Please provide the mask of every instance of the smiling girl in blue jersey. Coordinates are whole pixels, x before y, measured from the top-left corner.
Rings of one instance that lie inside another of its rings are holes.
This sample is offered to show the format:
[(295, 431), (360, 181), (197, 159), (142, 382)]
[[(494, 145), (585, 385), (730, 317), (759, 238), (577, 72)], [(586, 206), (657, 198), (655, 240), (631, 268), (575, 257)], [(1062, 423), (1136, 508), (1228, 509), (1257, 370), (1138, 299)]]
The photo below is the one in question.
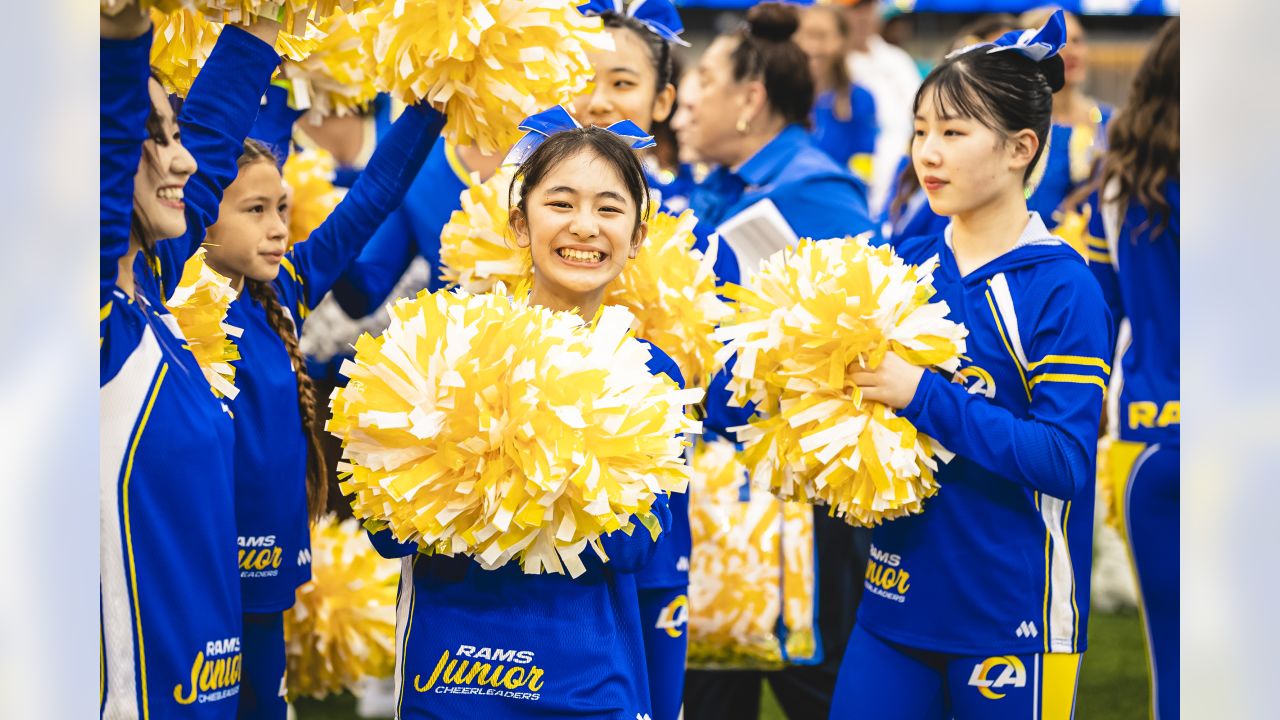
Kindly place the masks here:
[[(237, 574), (233, 488), (233, 429), (229, 408), (216, 399), (164, 303), (203, 231), (216, 218), (217, 200), (225, 181), (218, 164), (204, 158), (238, 148), (257, 114), (258, 101), (280, 59), (272, 47), (279, 24), (261, 20), (246, 28), (227, 26), (177, 118), (159, 83), (149, 79), (150, 24), (135, 4), (102, 21), (101, 66), (101, 449), (101, 715), (112, 718), (234, 718), (241, 678), (241, 606)], [(219, 122), (208, 122), (214, 105), (220, 108)]]
[[(397, 718), (601, 718), (631, 720), (651, 713), (640, 605), (634, 574), (651, 561), (666, 532), (655, 542), (648, 533), (614, 533), (602, 539), (609, 563), (586, 556), (587, 569), (579, 578), (553, 574), (527, 574), (515, 563), (487, 571), (471, 558), (421, 555), (414, 544), (397, 544), (387, 530), (373, 536), (374, 545), (384, 556), (403, 558), (397, 620)], [(632, 149), (634, 140), (597, 127), (574, 128), (566, 113), (559, 108), (532, 118), (544, 139), (517, 168), (510, 227), (517, 245), (530, 250), (534, 273), (530, 303), (593, 317), (608, 287), (638, 250), (648, 230), (643, 220), (649, 199), (643, 170)], [(684, 384), (674, 361), (653, 346), (649, 369)], [(589, 262), (570, 259), (558, 251), (589, 246), (602, 256)], [(652, 507), (664, 530), (672, 525), (666, 496), (661, 494)], [(501, 671), (501, 681), (485, 677)], [(531, 144), (521, 141), (516, 153)]]
[(250, 140), (209, 161), (234, 171), (205, 239), (208, 265), (229, 279), (240, 294), (228, 310), (227, 322), (243, 331), (236, 344), (242, 359), (236, 362), (238, 395), (230, 404), (236, 431), (234, 470), (240, 582), (244, 615), (243, 672), (239, 717), (283, 720), (287, 709), (282, 694), (285, 660), (282, 612), (293, 605), (296, 588), (310, 579), (309, 520), (323, 513), (327, 498), (326, 465), (315, 433), (316, 397), (297, 342), (304, 320), (400, 200), (442, 128), (444, 116), (422, 105), (403, 113), (376, 148), (370, 162), (332, 214), (305, 240), (286, 250), (285, 193), (276, 158), (261, 142)]
[(875, 529), (864, 594), (837, 685), (831, 718), (1069, 718), (1074, 712), (1075, 686), (1087, 631), (1096, 441), (1108, 375), (1112, 325), (1100, 290), (1078, 253), (1050, 234), (1037, 214), (1028, 212), (1023, 187), (1049, 133), (1052, 91), (1062, 83), (1062, 61), (1055, 55), (1065, 40), (1062, 16), (1056, 13), (1046, 26), (952, 54), (926, 78), (916, 98), (912, 160), (934, 211), (952, 219), (944, 233), (900, 241), (895, 249), (909, 263), (940, 257), (933, 283), (955, 319), (969, 328), (968, 355), (954, 378), (913, 367), (891, 352), (876, 370), (850, 376), (867, 398), (888, 404), (957, 455), (937, 473), (940, 490), (919, 515), (893, 520)]

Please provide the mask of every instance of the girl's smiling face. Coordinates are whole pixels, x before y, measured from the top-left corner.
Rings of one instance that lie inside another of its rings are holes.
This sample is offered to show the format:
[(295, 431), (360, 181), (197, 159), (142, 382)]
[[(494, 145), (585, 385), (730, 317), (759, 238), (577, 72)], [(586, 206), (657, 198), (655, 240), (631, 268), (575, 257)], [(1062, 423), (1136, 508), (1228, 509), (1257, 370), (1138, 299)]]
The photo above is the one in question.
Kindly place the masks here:
[(598, 302), (608, 284), (622, 272), (628, 259), (634, 258), (647, 232), (647, 224), (637, 221), (640, 209), (616, 170), (592, 150), (583, 148), (566, 157), (547, 172), (536, 186), (524, 190), (524, 212), (517, 208), (512, 210), (512, 225), (518, 246), (531, 250), (535, 281), (535, 292), (570, 301), (585, 309)]

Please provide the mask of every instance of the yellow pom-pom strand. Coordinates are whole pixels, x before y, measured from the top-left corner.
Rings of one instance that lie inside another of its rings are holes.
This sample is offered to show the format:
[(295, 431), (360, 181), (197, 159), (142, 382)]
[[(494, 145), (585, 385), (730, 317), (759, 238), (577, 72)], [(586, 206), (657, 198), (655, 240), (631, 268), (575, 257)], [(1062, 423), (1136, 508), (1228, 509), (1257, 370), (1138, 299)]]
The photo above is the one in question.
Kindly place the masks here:
[(587, 53), (591, 50), (612, 48), (612, 41), (598, 18), (587, 18), (576, 10), (577, 0), (398, 0), (381, 21), (375, 49), (379, 89), (408, 104), (424, 100), (448, 116), (443, 135), (454, 145), (475, 145), (484, 152), (498, 152), (521, 137), (517, 126), (523, 119), (554, 105), (566, 103), (585, 89), (593, 73)]
[(339, 522), (330, 514), (316, 523), (311, 532), (312, 579), (297, 590), (295, 606), (284, 613), (287, 666), (287, 696), (292, 700), (302, 697), (324, 698), (328, 695), (354, 690), (361, 679), (387, 677), (394, 673), (396, 602), (400, 563), (382, 558), (374, 551), (362, 527), (354, 518)]
[(156, 8), (163, 12), (171, 12), (183, 7), (194, 7), (195, 0), (100, 0), (100, 12), (112, 16), (117, 14), (127, 7), (138, 4), (145, 10)]
[(325, 220), (342, 199), (333, 183), (336, 176), (336, 161), (328, 151), (317, 148), (308, 148), (291, 153), (283, 168), (283, 179), (290, 191), (289, 209), (289, 246), (307, 239)]
[[(740, 495), (748, 475), (733, 444), (723, 439), (695, 445), (690, 494), (690, 518), (693, 546), (690, 569), (689, 663), (691, 667), (778, 669), (790, 661), (805, 661), (815, 655), (814, 598), (813, 509), (807, 504), (780, 501), (766, 491), (752, 488), (745, 503)], [(785, 643), (778, 633), (780, 620), (786, 626)]]
[(685, 406), (700, 401), (703, 390), (679, 390), (670, 379), (648, 373), (649, 348), (629, 335), (631, 314), (619, 307), (605, 307), (591, 326), (574, 313), (556, 312), (501, 294), (423, 293), (390, 306), (391, 323), (380, 337), (360, 336), (355, 359), (341, 368), (351, 381), (333, 394), (328, 430), (342, 439), (346, 480), (339, 486), (352, 500), (353, 512), (373, 529), (387, 527), (398, 541), (415, 541), (423, 552), (472, 555), (485, 568), (496, 568), (516, 559), (526, 573), (567, 572), (576, 577), (586, 570), (579, 556), (589, 547), (607, 562), (600, 540), (606, 533), (634, 531), (633, 517), (655, 534), (660, 531), (650, 510), (658, 492), (685, 492), (689, 474), (681, 435), (702, 429), (686, 415)]
[(474, 183), (460, 195), (461, 208), (453, 212), (448, 223), (442, 228), (440, 256), (443, 268), (442, 280), (473, 293), (489, 292), (499, 283), (512, 288), (528, 282), (532, 277), (532, 261), (528, 249), (518, 247), (509, 228), (509, 192), (516, 169), (504, 166), (483, 183)]
[(246, 24), (260, 17), (277, 20), (282, 23), (282, 30), (288, 34), (306, 35), (309, 22), (321, 22), (338, 11), (353, 12), (373, 5), (380, 0), (195, 0), (204, 13), (212, 19), (226, 23)]
[[(212, 21), (199, 12), (184, 7), (168, 13), (153, 7), (151, 12), (154, 29), (150, 60), (153, 71), (169, 93), (186, 96), (200, 70), (212, 52), (224, 24)], [(319, 38), (301, 37), (280, 32), (275, 45), (276, 51), (286, 58), (301, 60), (315, 47)]]
[(717, 249), (715, 238), (706, 256), (693, 249), (695, 238), (693, 229), (698, 220), (689, 209), (677, 217), (656, 211), (649, 220), (647, 237), (635, 259), (629, 261), (623, 272), (610, 286), (604, 300), (605, 304), (625, 306), (636, 316), (636, 336), (652, 342), (666, 351), (678, 365), (688, 387), (704, 387), (717, 368), (716, 355), (722, 346), (713, 336), (716, 326), (733, 311), (718, 295), (713, 268)]
[(241, 358), (232, 338), (239, 338), (243, 331), (225, 322), (230, 305), (238, 295), (230, 280), (209, 267), (205, 260), (206, 249), (200, 248), (185, 264), (180, 282), (166, 305), (180, 327), (190, 349), (216, 396), (234, 399), (239, 391), (234, 385), (235, 367), (230, 363)]
[(763, 414), (738, 432), (747, 466), (782, 499), (824, 503), (852, 524), (869, 525), (920, 510), (922, 501), (937, 491), (935, 454), (949, 460), (950, 454), (884, 405), (863, 401), (861, 392), (848, 378), (852, 371), (876, 368), (891, 349), (912, 364), (954, 371), (965, 348), (966, 328), (947, 319), (946, 302), (933, 303), (932, 272), (936, 257), (920, 266), (905, 264), (888, 246), (872, 247), (865, 237), (801, 242), (793, 249), (774, 254), (752, 277), (752, 290), (734, 287), (724, 291), (737, 301), (739, 311), (716, 334), (728, 343), (720, 356), (738, 355), (729, 388), (736, 403), (755, 402)]
[(285, 60), (280, 71), (291, 82), (291, 105), (297, 110), (309, 110), (308, 119), (350, 114), (368, 105), (376, 96), (373, 42), (381, 12), (377, 7), (352, 13), (338, 10), (321, 23), (321, 36), (313, 50), (302, 61)]

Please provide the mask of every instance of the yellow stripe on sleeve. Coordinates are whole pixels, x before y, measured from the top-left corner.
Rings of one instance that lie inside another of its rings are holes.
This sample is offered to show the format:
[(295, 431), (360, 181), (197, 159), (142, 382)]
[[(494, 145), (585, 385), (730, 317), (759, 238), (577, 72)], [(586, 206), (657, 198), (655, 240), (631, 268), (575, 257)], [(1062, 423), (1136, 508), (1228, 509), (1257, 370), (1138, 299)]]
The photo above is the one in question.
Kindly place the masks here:
[(1074, 715), (1074, 710), (1081, 657), (1079, 653), (1048, 653), (1043, 655), (1041, 699), (1041, 711), (1039, 717), (1043, 720), (1070, 720)]
[(1100, 377), (1093, 376), (1058, 373), (1046, 373), (1032, 379), (1029, 386), (1033, 387), (1042, 381), (1074, 383), (1095, 385), (1101, 389), (1105, 395), (1106, 389), (1106, 385)]
[(1110, 365), (1100, 358), (1084, 356), (1050, 354), (1039, 360), (1029, 363), (1028, 367), (1028, 371), (1032, 371), (1041, 366), (1048, 364), (1070, 364), (1102, 368), (1105, 373), (1110, 374), (1111, 370)]
[(112, 310), (113, 306), (113, 301), (109, 301), (100, 307), (100, 323), (105, 321), (109, 316)]
[(289, 258), (286, 256), (281, 259), (281, 265), (295, 282), (302, 283), (292, 263)]
[(1111, 260), (1109, 253), (1107, 253), (1096, 251), (1091, 248), (1085, 255), (1086, 259), (1091, 263), (1106, 264), (1110, 264)]
[(1109, 245), (1105, 239), (1096, 237), (1090, 234), (1086, 234), (1085, 237), (1087, 245), (1091, 248), (1101, 251), (1109, 251)]
[(446, 159), (450, 167), (461, 182), (467, 187), (473, 187), (476, 185), (467, 169), (463, 164), (457, 154), (456, 147), (451, 144), (446, 143), (444, 149)]
[(1022, 365), (1013, 349), (1011, 344), (1008, 338), (991, 294), (990, 290), (988, 290), (986, 296), (999, 333), (1008, 353), (1014, 364), (1018, 372), (1029, 402), (1031, 398), (1030, 386), (1027, 382), (1026, 376)]

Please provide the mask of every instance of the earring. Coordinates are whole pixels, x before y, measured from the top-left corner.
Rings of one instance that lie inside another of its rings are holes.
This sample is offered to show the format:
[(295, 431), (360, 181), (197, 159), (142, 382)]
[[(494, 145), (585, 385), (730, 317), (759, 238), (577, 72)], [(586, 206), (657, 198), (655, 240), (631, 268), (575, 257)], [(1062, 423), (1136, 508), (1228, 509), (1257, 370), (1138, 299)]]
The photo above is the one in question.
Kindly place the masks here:
[(735, 128), (741, 134), (745, 134), (749, 132), (750, 128), (749, 121), (744, 118), (740, 117), (737, 121)]

